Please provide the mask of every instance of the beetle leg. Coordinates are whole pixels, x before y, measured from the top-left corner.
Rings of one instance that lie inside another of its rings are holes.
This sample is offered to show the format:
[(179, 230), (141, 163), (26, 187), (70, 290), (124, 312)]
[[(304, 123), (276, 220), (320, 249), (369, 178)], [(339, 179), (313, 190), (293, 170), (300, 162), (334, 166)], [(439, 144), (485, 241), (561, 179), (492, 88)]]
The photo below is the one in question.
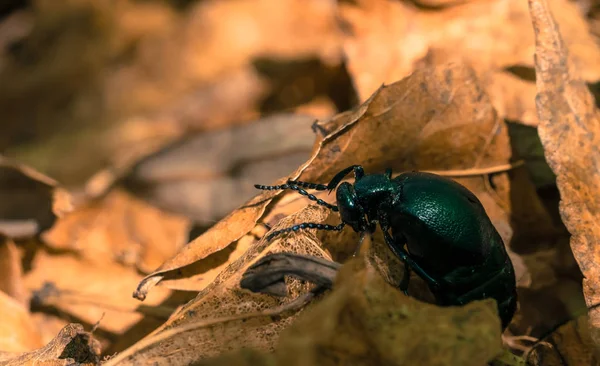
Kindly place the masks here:
[(362, 166), (358, 165), (353, 165), (344, 169), (336, 174), (332, 179), (327, 186), (330, 192), (334, 190), (345, 177), (347, 175), (352, 171), (354, 172), (355, 181), (361, 179), (364, 175), (364, 170)]
[(410, 278), (410, 268), (405, 262), (404, 265), (404, 274), (402, 279), (399, 285), (399, 289), (406, 295), (408, 296), (408, 290)]
[(314, 223), (302, 223), (293, 226), (272, 232), (266, 237), (266, 241), (269, 241), (276, 236), (286, 233), (294, 231), (295, 232), (300, 230), (309, 229), (314, 229), (328, 231), (341, 231), (345, 227), (346, 223), (341, 223), (335, 226), (330, 225), (326, 224)]
[(389, 233), (387, 227), (381, 227), (384, 234), (385, 240), (388, 246), (397, 257), (403, 261), (405, 265), (409, 267), (420, 277), (427, 282), (430, 288), (440, 288), (439, 282), (432, 277), (413, 260), (405, 249), (400, 247), (394, 243), (393, 239)]
[(392, 178), (392, 170), (391, 168), (387, 168), (385, 172), (385, 176), (389, 177), (387, 178), (390, 179)]

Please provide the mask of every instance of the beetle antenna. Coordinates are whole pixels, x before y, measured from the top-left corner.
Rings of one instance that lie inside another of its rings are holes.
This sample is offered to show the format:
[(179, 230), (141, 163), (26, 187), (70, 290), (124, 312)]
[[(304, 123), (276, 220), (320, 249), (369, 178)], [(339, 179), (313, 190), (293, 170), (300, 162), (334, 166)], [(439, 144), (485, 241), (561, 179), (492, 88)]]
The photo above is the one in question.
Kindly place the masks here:
[(333, 191), (345, 177), (347, 175), (352, 171), (354, 171), (355, 180), (361, 179), (364, 175), (364, 168), (360, 165), (353, 165), (344, 169), (335, 175), (332, 179), (327, 186), (328, 191)]
[(288, 180), (286, 184), (293, 185), (297, 185), (297, 186), (309, 189), (313, 189), (319, 191), (323, 191), (328, 190), (328, 186), (324, 184), (315, 183), (299, 181), (292, 180)]
[(309, 193), (305, 190), (294, 184), (289, 184), (285, 183), (287, 184), (269, 186), (265, 185), (261, 185), (255, 184), (255, 188), (262, 190), (281, 190), (288, 189), (296, 191), (300, 194), (307, 197), (309, 199), (316, 202), (317, 204), (328, 208), (335, 212), (339, 211), (338, 210), (338, 206), (330, 204), (323, 200)]
[(305, 229), (313, 229), (329, 231), (340, 231), (344, 228), (345, 224), (343, 222), (338, 225), (334, 226), (326, 224), (312, 223), (303, 223), (299, 224), (283, 229), (275, 231), (271, 233), (267, 236), (266, 240), (269, 241), (274, 237), (288, 232), (297, 231)]

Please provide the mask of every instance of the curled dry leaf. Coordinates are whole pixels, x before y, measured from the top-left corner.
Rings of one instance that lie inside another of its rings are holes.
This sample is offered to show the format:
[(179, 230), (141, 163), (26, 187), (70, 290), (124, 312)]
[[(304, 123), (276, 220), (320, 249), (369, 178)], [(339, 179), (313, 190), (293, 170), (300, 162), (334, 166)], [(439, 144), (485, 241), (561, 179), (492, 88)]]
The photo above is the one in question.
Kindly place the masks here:
[(69, 324), (59, 332), (59, 333), (52, 341), (42, 348), (29, 352), (11, 355), (0, 353), (0, 366), (14, 366), (32, 364), (40, 364), (52, 366), (65, 366), (74, 364), (91, 366), (99, 364), (99, 347), (96, 341), (92, 337), (90, 333), (84, 331), (82, 325), (78, 324)]
[[(344, 24), (350, 28), (344, 42), (344, 50), (347, 57), (349, 69), (360, 96), (363, 101), (382, 84), (401, 79), (425, 63), (439, 64), (462, 59), (475, 69), (480, 77), (488, 82), (482, 83), (492, 98), (492, 103), (504, 117), (536, 125), (534, 104), (527, 101), (526, 95), (533, 97), (534, 89), (533, 81), (519, 75), (514, 68), (531, 69), (534, 44), (526, 3), (519, 0), (474, 1), (436, 9), (419, 9), (406, 2), (387, 0), (370, 1), (366, 0), (343, 4), (340, 8)], [(558, 22), (563, 28), (565, 38), (573, 47), (573, 59), (586, 80), (594, 81), (600, 78), (600, 71), (597, 66), (600, 62), (600, 49), (589, 32), (587, 23), (575, 3), (564, 0), (552, 0), (550, 5), (557, 10)], [(523, 91), (516, 97), (515, 90)]]
[(536, 64), (538, 95), (537, 100), (537, 110), (540, 123), (538, 130), (545, 152), (547, 161), (557, 177), (557, 185), (561, 196), (560, 211), (563, 222), (571, 234), (571, 248), (584, 276), (583, 284), (587, 305), (591, 308), (589, 312), (593, 340), (600, 348), (600, 310), (597, 306), (600, 302), (600, 249), (597, 244), (600, 239), (600, 224), (598, 224), (598, 214), (600, 210), (600, 167), (600, 114), (586, 85), (578, 76), (577, 68), (569, 56), (569, 52), (547, 2), (543, 0), (530, 0), (529, 4), (536, 37)]
[(52, 179), (25, 166), (17, 164), (5, 158), (0, 157), (0, 203), (0, 232), (14, 238), (23, 238), (33, 236), (52, 227), (57, 217), (71, 210), (71, 199), (69, 194)]
[(282, 333), (273, 355), (262, 355), (245, 350), (235, 354), (225, 355), (213, 360), (202, 361), (200, 365), (234, 364), (239, 365), (284, 365), (297, 366), (322, 365), (444, 365), (449, 364), (478, 366), (490, 361), (501, 352), (500, 325), (494, 300), (477, 301), (462, 307), (440, 307), (424, 303), (404, 295), (385, 281), (376, 270), (360, 258), (351, 261), (343, 266), (336, 280), (333, 291), (313, 307), (300, 314), (291, 326)]
[(309, 158), (314, 142), (314, 134), (309, 127), (314, 121), (314, 117), (288, 114), (268, 117), (240, 126), (185, 138), (141, 160), (122, 181), (130, 192), (143, 198), (151, 203), (168, 211), (182, 214), (198, 223), (209, 226), (214, 222), (222, 218), (256, 194), (253, 184), (259, 181), (270, 182), (286, 175)]
[[(267, 253), (289, 252), (300, 253), (319, 257), (328, 258), (314, 235), (309, 231), (305, 235), (292, 239), (283, 237), (267, 243), (264, 239), (254, 244), (237, 260), (230, 262), (229, 266), (205, 289), (192, 301), (183, 306), (162, 326), (147, 337), (110, 360), (106, 366), (123, 365), (135, 365), (159, 358), (164, 362), (176, 364), (189, 364), (208, 357), (213, 357), (230, 350), (249, 347), (267, 350), (272, 349), (277, 341), (279, 332), (290, 324), (297, 312), (286, 307), (295, 299), (308, 292), (309, 286), (297, 280), (288, 281), (289, 298), (278, 298), (268, 295), (252, 293), (239, 287), (243, 272), (262, 256)], [(295, 223), (309, 220), (324, 221), (328, 213), (322, 206), (308, 206), (295, 214), (283, 219), (274, 229), (281, 228)], [(284, 310), (275, 310), (281, 306)]]
[(340, 265), (339, 263), (327, 260), (323, 258), (303, 255), (292, 253), (279, 253), (266, 256), (247, 269), (240, 282), (240, 287), (255, 292), (266, 293), (278, 296), (287, 296), (287, 288), (284, 281), (285, 277), (290, 276), (308, 281), (320, 287), (331, 288)]
[(510, 147), (504, 123), (499, 119), (488, 98), (476, 79), (472, 69), (462, 63), (451, 63), (440, 66), (421, 68), (403, 80), (381, 87), (364, 103), (354, 110), (340, 114), (330, 120), (317, 123), (314, 128), (323, 136), (320, 140), (318, 150), (302, 172), (301, 179), (305, 181), (326, 182), (341, 169), (354, 164), (362, 164), (367, 172), (382, 171), (389, 167), (396, 171), (419, 170), (442, 170), (479, 168), (505, 164), (510, 156)]

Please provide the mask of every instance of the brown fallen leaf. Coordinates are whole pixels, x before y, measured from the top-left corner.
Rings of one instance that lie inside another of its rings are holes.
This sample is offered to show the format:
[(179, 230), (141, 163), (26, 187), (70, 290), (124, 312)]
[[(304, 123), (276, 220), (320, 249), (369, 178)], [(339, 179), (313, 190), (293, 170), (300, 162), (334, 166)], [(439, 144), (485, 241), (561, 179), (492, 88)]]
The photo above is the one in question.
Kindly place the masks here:
[(0, 290), (0, 314), (2, 314), (2, 320), (0, 323), (0, 360), (2, 360), (4, 353), (17, 352), (25, 352), (33, 350), (42, 346), (41, 339), (35, 324), (32, 319), (28, 309), (20, 303)]
[(275, 195), (274, 193), (269, 193), (254, 198), (241, 208), (233, 212), (203, 234), (184, 247), (172, 258), (163, 263), (160, 268), (143, 279), (138, 285), (134, 293), (134, 297), (141, 300), (145, 299), (150, 289), (165, 278), (169, 272), (176, 271), (188, 266), (224, 249), (232, 243), (239, 240), (255, 226), (257, 221)]
[[(262, 349), (272, 349), (277, 341), (279, 332), (288, 326), (298, 313), (298, 309), (286, 307), (297, 298), (308, 292), (309, 286), (297, 280), (288, 281), (289, 298), (278, 298), (261, 294), (256, 294), (240, 288), (240, 281), (245, 270), (266, 253), (292, 252), (328, 258), (315, 235), (310, 232), (303, 236), (292, 240), (284, 238), (267, 242), (263, 240), (253, 245), (240, 257), (229, 264), (209, 286), (199, 293), (195, 299), (184, 305), (174, 313), (168, 321), (148, 336), (110, 360), (105, 366), (137, 364), (157, 359), (178, 364), (187, 364), (228, 351), (245, 347), (254, 347)], [(324, 221), (328, 214), (327, 210), (319, 206), (309, 206), (281, 221), (275, 228), (288, 226), (293, 222), (301, 222), (310, 219)], [(276, 310), (282, 306), (284, 310)]]
[(201, 361), (200, 365), (234, 364), (239, 365), (292, 365), (296, 366), (323, 365), (403, 365), (409, 364), (430, 365), (481, 365), (493, 359), (501, 352), (500, 325), (493, 300), (473, 302), (463, 307), (451, 307), (443, 308), (421, 302), (406, 296), (383, 280), (380, 273), (359, 257), (347, 263), (341, 269), (332, 292), (317, 304), (299, 315), (292, 325), (282, 333), (273, 355), (262, 355), (245, 350), (211, 360)]
[(116, 262), (128, 266), (135, 267), (145, 274), (154, 270), (166, 260), (171, 257), (185, 244), (191, 224), (187, 218), (158, 209), (125, 191), (117, 187), (106, 194), (81, 205), (75, 210), (59, 219), (53, 228), (42, 235), (44, 242), (56, 249), (75, 251), (91, 262), (112, 264)]
[(14, 354), (0, 353), (0, 365), (5, 366), (11, 366), (35, 364), (40, 364), (52, 366), (65, 366), (74, 364), (91, 366), (99, 364), (99, 348), (97, 343), (92, 337), (90, 333), (84, 331), (80, 324), (70, 324), (64, 328), (60, 332), (52, 341), (45, 346), (37, 350), (19, 354)]
[(0, 201), (2, 205), (0, 209), (0, 232), (14, 238), (24, 238), (33, 236), (51, 228), (57, 218), (72, 209), (70, 195), (63, 189), (58, 186), (57, 182), (28, 167), (16, 163), (0, 156)]
[(507, 163), (510, 155), (508, 136), (503, 122), (499, 119), (483, 89), (479, 86), (472, 69), (462, 63), (449, 63), (444, 65), (419, 69), (405, 79), (380, 88), (361, 106), (351, 111), (343, 113), (327, 121), (321, 121), (314, 126), (322, 135), (318, 150), (302, 173), (300, 179), (306, 181), (326, 182), (341, 169), (354, 164), (362, 164), (367, 172), (379, 172), (391, 167), (396, 173), (413, 169), (445, 171), (443, 170), (482, 168)]
[(536, 68), (538, 93), (537, 100), (537, 110), (540, 123), (538, 130), (545, 152), (547, 161), (557, 177), (557, 185), (561, 195), (560, 210), (562, 219), (572, 236), (570, 244), (574, 255), (585, 277), (583, 281), (584, 293), (588, 307), (595, 307), (589, 310), (591, 335), (597, 347), (600, 346), (600, 309), (596, 307), (600, 302), (600, 283), (597, 279), (600, 275), (600, 249), (596, 244), (600, 238), (600, 228), (597, 218), (600, 207), (600, 153), (598, 149), (600, 142), (600, 115), (594, 101), (586, 85), (580, 78), (581, 73), (573, 63), (567, 46), (547, 2), (543, 0), (530, 0), (529, 4), (536, 37)]

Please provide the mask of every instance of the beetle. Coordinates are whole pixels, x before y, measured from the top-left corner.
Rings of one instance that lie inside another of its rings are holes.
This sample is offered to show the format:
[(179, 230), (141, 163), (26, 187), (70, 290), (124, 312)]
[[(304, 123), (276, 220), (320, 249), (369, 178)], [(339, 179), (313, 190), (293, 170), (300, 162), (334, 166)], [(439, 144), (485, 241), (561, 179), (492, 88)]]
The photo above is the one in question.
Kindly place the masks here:
[[(493, 225), (481, 203), (473, 193), (457, 182), (435, 174), (422, 172), (406, 172), (392, 179), (392, 169), (387, 169), (384, 174), (365, 174), (363, 166), (353, 165), (336, 174), (327, 185), (323, 184), (289, 180), (285, 184), (273, 186), (255, 185), (256, 189), (267, 190), (291, 189), (340, 214), (341, 223), (337, 226), (307, 222), (269, 233), (267, 240), (284, 233), (308, 229), (340, 231), (347, 225), (359, 233), (373, 233), (378, 223), (389, 249), (405, 264), (405, 274), (399, 287), (407, 295), (411, 269), (426, 282), (438, 305), (445, 306), (462, 305), (475, 300), (490, 298), (496, 299), (503, 330), (508, 326), (517, 308), (516, 280), (513, 265), (508, 255), (501, 237)], [(337, 206), (330, 204), (307, 192), (306, 189), (336, 191)], [(354, 172), (354, 183), (341, 182), (350, 172)]]

